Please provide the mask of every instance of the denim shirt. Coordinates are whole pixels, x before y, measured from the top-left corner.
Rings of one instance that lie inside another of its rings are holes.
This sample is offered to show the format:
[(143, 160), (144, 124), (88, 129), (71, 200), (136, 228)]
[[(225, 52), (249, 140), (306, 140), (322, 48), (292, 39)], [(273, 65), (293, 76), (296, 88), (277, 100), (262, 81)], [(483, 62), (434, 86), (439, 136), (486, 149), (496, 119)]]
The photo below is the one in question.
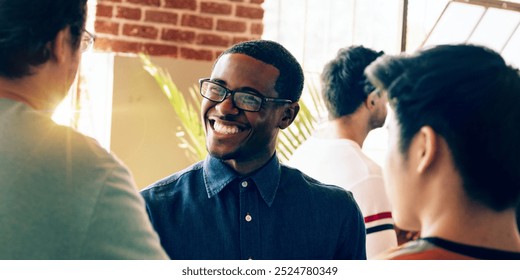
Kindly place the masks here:
[(365, 244), (365, 229), (363, 217), (351, 194), (340, 187), (322, 184), (297, 170), (280, 164), (276, 156), (250, 176), (242, 177), (223, 162), (208, 155), (206, 159), (153, 184), (142, 191), (150, 219), (160, 237), (162, 245), (172, 259), (196, 260), (215, 259), (316, 259), (366, 259)]

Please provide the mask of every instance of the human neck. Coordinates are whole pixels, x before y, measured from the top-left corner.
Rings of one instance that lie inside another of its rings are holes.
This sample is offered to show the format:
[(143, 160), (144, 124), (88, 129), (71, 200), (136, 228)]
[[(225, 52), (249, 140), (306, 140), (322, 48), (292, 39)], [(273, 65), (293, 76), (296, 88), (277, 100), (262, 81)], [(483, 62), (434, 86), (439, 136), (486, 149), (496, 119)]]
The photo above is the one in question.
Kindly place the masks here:
[(7, 91), (2, 89), (0, 89), (0, 98), (10, 99), (13, 100), (24, 103), (29, 106), (33, 108), (36, 108), (36, 105), (22, 95), (17, 94), (14, 92)]
[(242, 176), (247, 176), (253, 173), (264, 166), (272, 157), (274, 154), (274, 150), (271, 155), (249, 157), (252, 159), (245, 160), (233, 159), (225, 160), (224, 162), (239, 174)]
[(497, 212), (475, 202), (470, 202), (466, 201), (457, 206), (454, 206), (448, 203), (442, 205), (443, 210), (435, 212), (438, 214), (430, 215), (424, 223), (421, 232), (421, 237), (438, 237), (463, 244), (509, 251), (520, 252), (520, 236), (517, 229), (515, 211), (511, 209), (500, 212)]
[(354, 113), (350, 115), (334, 119), (328, 121), (326, 126), (316, 132), (316, 136), (321, 138), (325, 138), (348, 139), (356, 142), (361, 148), (370, 130), (368, 123), (362, 115)]
[(408, 227), (417, 226), (421, 233), (421, 237), (437, 237), (464, 244), (502, 250), (520, 252), (520, 236), (517, 228), (514, 208), (498, 212), (469, 197), (464, 187), (464, 182), (454, 163), (452, 155), (447, 143), (442, 137), (430, 138), (429, 144), (424, 144), (426, 136), (422, 135), (413, 139), (407, 155), (408, 183), (414, 187), (409, 189), (415, 200), (409, 205)]
[(50, 101), (50, 95), (47, 96), (44, 88), (39, 85), (33, 76), (28, 76), (13, 80), (0, 77), (0, 98), (5, 98), (21, 102), (37, 110), (46, 111), (51, 115), (55, 108), (54, 103)]

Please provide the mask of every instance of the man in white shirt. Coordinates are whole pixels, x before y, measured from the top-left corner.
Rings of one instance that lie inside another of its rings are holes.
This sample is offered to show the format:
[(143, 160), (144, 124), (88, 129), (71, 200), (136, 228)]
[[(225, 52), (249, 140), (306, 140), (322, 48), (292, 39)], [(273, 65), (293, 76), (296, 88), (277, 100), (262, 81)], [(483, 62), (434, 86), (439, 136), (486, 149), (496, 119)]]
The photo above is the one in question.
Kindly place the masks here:
[(321, 182), (340, 186), (352, 192), (364, 216), (367, 233), (366, 246), (368, 259), (372, 258), (384, 251), (397, 245), (397, 238), (394, 230), (390, 204), (385, 193), (381, 168), (362, 152), (361, 148), (365, 139), (370, 131), (383, 125), (387, 114), (387, 103), (386, 92), (379, 92), (367, 81), (363, 73), (365, 68), (373, 61), (384, 53), (359, 46), (354, 46), (340, 50), (335, 58), (326, 65), (321, 76), (322, 84), (322, 95), (329, 113), (329, 121), (318, 128), (311, 137), (296, 150), (288, 164), (297, 168)]

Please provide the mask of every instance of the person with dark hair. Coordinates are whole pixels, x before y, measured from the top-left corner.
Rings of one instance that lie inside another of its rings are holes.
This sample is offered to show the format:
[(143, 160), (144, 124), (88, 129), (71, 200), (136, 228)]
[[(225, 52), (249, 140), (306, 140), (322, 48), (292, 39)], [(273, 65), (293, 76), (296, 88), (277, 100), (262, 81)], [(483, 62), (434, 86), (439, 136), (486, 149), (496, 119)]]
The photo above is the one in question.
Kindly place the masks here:
[(118, 160), (108, 153), (95, 141), (67, 127), (57, 125), (51, 119), (51, 115), (57, 105), (65, 96), (75, 77), (82, 52), (88, 49), (94, 41), (94, 36), (84, 29), (86, 14), (86, 0), (0, 0), (0, 182), (0, 259), (166, 259), (167, 257), (147, 216), (142, 198), (138, 194), (129, 172)]
[(337, 185), (351, 191), (363, 214), (367, 231), (366, 244), (367, 255), (369, 259), (384, 251), (397, 245), (397, 237), (394, 229), (390, 203), (385, 193), (381, 167), (362, 152), (361, 148), (369, 132), (374, 129), (380, 127), (384, 124), (387, 112), (386, 108), (387, 102), (385, 92), (377, 91), (366, 79), (364, 72), (366, 67), (384, 53), (360, 46), (352, 46), (339, 50), (336, 57), (326, 64), (321, 75), (322, 91), (322, 97), (328, 110), (329, 121), (320, 125), (310, 138), (305, 141), (293, 154), (288, 164), (299, 169), (308, 175), (324, 183)]
[(520, 259), (520, 238), (515, 219), (515, 210), (520, 200), (520, 131), (517, 126), (520, 121), (520, 75), (518, 69), (508, 66), (501, 56), (488, 48), (472, 45), (442, 45), (419, 51), (413, 55), (390, 56), (379, 59), (367, 68), (366, 75), (378, 88), (387, 92), (392, 110), (389, 119), (389, 148), (385, 171), (387, 192), (394, 208), (394, 218), (399, 228), (421, 231), (421, 237), (383, 255), (382, 258), (395, 259)]
[(172, 259), (365, 259), (365, 229), (362, 216), (356, 203), (350, 193), (336, 186), (322, 184), (298, 171), (280, 163), (275, 152), (278, 130), (287, 128), (294, 120), (299, 110), (298, 102), (303, 88), (303, 72), (298, 62), (284, 47), (274, 41), (256, 40), (237, 44), (222, 53), (215, 63), (210, 78), (200, 79), (200, 93), (204, 98), (201, 108), (201, 115), (206, 136), (206, 144), (209, 154), (206, 159), (155, 183), (142, 191), (150, 218), (160, 237), (162, 245)]

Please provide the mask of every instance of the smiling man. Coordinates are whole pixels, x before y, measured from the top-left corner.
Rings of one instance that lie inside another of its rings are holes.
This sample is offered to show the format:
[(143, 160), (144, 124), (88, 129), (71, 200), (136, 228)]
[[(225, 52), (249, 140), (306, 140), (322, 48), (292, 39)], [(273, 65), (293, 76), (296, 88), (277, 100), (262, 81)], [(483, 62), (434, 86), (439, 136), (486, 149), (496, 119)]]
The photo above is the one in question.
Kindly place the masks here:
[(201, 111), (209, 155), (205, 160), (155, 183), (142, 191), (150, 218), (161, 239), (161, 243), (171, 258), (177, 259), (365, 259), (365, 230), (363, 218), (351, 194), (339, 187), (322, 184), (298, 171), (280, 164), (275, 151), (278, 132), (291, 124), (299, 111), (298, 103), (303, 87), (303, 72), (297, 61), (283, 46), (271, 41), (260, 40), (240, 43), (227, 50), (217, 59), (210, 78), (200, 80), (200, 93), (204, 98)]

